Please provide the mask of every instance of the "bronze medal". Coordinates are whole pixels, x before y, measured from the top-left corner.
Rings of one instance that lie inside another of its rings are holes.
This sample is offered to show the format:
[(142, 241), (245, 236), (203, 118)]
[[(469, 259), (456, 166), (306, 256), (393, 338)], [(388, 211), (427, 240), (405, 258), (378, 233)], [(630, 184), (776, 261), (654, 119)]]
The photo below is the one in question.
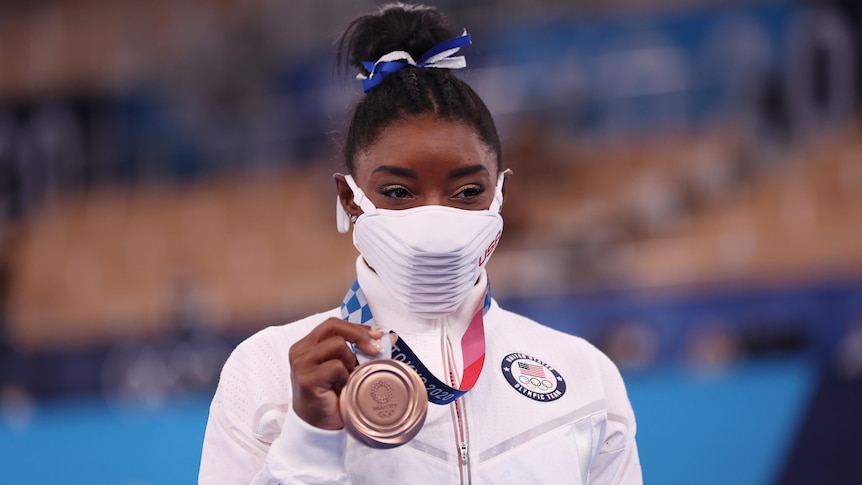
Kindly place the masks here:
[(423, 425), (426, 417), (428, 404), (425, 386), (416, 372), (406, 364), (392, 359), (376, 359), (365, 362), (354, 369), (340, 395), (340, 408), (346, 431), (357, 440), (370, 447), (383, 449), (397, 447), (411, 440), (419, 431)]

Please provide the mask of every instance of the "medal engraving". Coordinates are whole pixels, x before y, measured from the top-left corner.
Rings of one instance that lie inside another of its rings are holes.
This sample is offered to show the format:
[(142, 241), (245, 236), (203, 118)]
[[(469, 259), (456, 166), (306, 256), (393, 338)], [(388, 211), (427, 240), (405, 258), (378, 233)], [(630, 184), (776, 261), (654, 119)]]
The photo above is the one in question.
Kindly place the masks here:
[(340, 406), (345, 428), (351, 436), (370, 447), (379, 448), (390, 448), (402, 445), (414, 437), (423, 426), (427, 412), (427, 395), (423, 384), (417, 373), (404, 363), (390, 359), (375, 359), (367, 362), (355, 368), (340, 396)]

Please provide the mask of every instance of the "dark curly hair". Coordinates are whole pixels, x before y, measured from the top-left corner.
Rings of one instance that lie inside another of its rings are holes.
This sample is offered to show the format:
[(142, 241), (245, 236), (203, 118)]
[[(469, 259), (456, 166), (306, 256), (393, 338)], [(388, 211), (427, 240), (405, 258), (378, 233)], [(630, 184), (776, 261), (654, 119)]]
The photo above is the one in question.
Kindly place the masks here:
[[(344, 143), (344, 160), (349, 173), (353, 173), (355, 156), (375, 142), (385, 127), (413, 116), (433, 115), (452, 121), (462, 122), (471, 127), (479, 137), (495, 153), (498, 168), (502, 168), (502, 156), (500, 142), (496, 127), (487, 106), (472, 88), (448, 69), (438, 68), (417, 68), (409, 66), (390, 75), (370, 91), (355, 105)], [(382, 6), (377, 12), (359, 17), (349, 25), (339, 40), (338, 49), (338, 63), (345, 59), (348, 67), (352, 66), (368, 76), (362, 61), (375, 61), (386, 54), (395, 51), (406, 51), (416, 60), (434, 46), (459, 35), (449, 26), (446, 17), (434, 7), (393, 3)]]

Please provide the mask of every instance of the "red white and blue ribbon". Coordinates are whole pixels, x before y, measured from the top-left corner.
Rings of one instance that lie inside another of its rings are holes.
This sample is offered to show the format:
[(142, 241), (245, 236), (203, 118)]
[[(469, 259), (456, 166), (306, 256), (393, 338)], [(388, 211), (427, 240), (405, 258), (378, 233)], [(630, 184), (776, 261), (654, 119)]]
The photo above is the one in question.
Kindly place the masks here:
[(396, 51), (386, 54), (375, 62), (364, 60), (363, 65), (369, 74), (358, 74), (357, 79), (362, 81), (364, 92), (368, 92), (379, 84), (388, 75), (398, 71), (409, 65), (421, 68), (436, 68), (459, 69), (466, 67), (466, 60), (464, 56), (454, 56), (461, 48), (471, 44), (471, 36), (465, 32), (462, 36), (445, 41), (431, 48), (417, 60), (414, 60), (410, 54), (404, 51)]
[[(472, 389), (481, 373), (485, 357), (484, 323), (483, 318), (491, 306), (490, 285), (486, 291), (482, 306), (478, 308), (461, 340), (463, 360), (463, 375), (459, 388), (454, 388), (434, 376), (409, 347), (399, 336), (391, 351), (391, 358), (404, 362), (416, 371), (425, 385), (429, 402), (442, 405), (450, 403)], [(342, 318), (348, 322), (377, 327), (376, 323), (357, 279), (347, 293), (341, 305)]]

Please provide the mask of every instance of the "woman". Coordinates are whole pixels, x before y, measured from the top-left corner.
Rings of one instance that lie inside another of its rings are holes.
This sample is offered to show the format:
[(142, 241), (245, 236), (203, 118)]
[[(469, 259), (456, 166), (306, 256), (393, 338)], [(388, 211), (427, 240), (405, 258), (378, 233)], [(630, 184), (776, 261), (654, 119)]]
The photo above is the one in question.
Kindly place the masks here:
[[(357, 279), (340, 308), (257, 333), (237, 347), (225, 365), (211, 408), (204, 445), (199, 481), (203, 483), (641, 483), (641, 473), (635, 441), (635, 419), (621, 378), (612, 361), (582, 339), (547, 328), (503, 309), (492, 300), (484, 267), (503, 231), (499, 210), (505, 197), (508, 172), (502, 169), (500, 142), (489, 111), (477, 94), (451, 71), (464, 65), (456, 50), (469, 43), (469, 35), (457, 36), (434, 8), (393, 4), (354, 21), (343, 35), (338, 55), (346, 48), (349, 63), (360, 70), (366, 93), (354, 109), (344, 148), (347, 175), (335, 174), (340, 230), (345, 233), (353, 223), (353, 241), (361, 254), (356, 263)], [(412, 362), (430, 403), (414, 438), (400, 436), (399, 446), (364, 440), (346, 420), (340, 397), (358, 363), (357, 355), (389, 357)]]

